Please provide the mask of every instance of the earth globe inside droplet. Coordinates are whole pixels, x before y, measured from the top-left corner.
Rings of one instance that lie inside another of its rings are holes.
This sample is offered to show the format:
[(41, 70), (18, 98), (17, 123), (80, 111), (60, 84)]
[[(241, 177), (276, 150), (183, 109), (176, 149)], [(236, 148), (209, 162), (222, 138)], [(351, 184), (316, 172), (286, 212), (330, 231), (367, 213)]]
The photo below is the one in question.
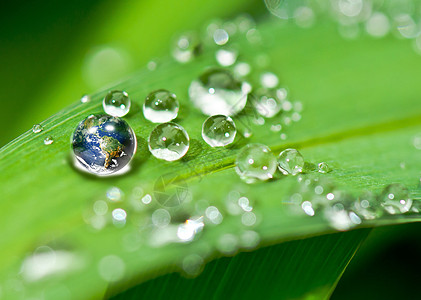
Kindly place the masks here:
[(77, 166), (82, 168), (93, 174), (100, 175), (108, 175), (121, 170), (128, 165), (135, 153), (137, 146), (137, 141), (133, 130), (125, 121), (117, 117), (102, 114), (91, 115), (79, 123), (73, 134), (72, 143), (73, 153)]

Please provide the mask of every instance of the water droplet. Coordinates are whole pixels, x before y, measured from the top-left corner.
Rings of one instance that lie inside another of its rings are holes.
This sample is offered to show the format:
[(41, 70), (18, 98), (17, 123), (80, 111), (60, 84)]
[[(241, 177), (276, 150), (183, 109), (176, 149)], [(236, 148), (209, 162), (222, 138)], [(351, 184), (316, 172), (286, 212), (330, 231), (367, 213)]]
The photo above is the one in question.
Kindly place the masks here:
[(252, 212), (246, 212), (242, 214), (241, 220), (242, 224), (246, 226), (251, 226), (255, 225), (257, 219), (255, 214)]
[(308, 28), (313, 26), (315, 22), (315, 16), (314, 12), (311, 7), (305, 6), (301, 6), (294, 10), (293, 16), (297, 25), (298, 26), (304, 28)]
[(250, 85), (244, 82), (237, 81), (229, 71), (221, 69), (212, 69), (205, 72), (196, 80), (192, 82), (189, 88), (189, 96), (194, 105), (206, 115), (210, 116), (219, 114), (229, 116), (234, 115), (241, 111), (245, 107), (247, 100), (247, 95), (250, 90)]
[(166, 209), (156, 209), (152, 214), (152, 222), (156, 227), (160, 228), (164, 228), (168, 226), (171, 220), (171, 217), (169, 213)]
[(390, 184), (383, 190), (379, 197), (379, 200), (384, 209), (390, 214), (396, 214), (405, 213), (409, 211), (412, 205), (412, 200), (409, 195), (407, 188), (400, 184)]
[(314, 216), (315, 215), (315, 211), (314, 210), (311, 202), (309, 201), (303, 201), (301, 205), (301, 207), (306, 214), (310, 216)]
[(223, 218), (222, 214), (219, 211), (217, 207), (213, 206), (209, 206), (206, 210), (205, 213), (206, 217), (214, 224), (219, 224), (222, 222)]
[(421, 150), (421, 134), (418, 134), (414, 136), (413, 139), (413, 143), (414, 147), (418, 150)]
[(242, 78), (240, 77), (244, 77), (250, 74), (251, 70), (251, 68), (249, 64), (244, 62), (238, 62), (234, 67), (234, 71), (233, 71), (236, 76)]
[(185, 129), (181, 126), (175, 123), (170, 122), (168, 123), (164, 123), (159, 125), (154, 128), (149, 137), (148, 142), (149, 150), (156, 158), (168, 161), (174, 161), (179, 159), (183, 157), (187, 152), (189, 148), (189, 137)]
[(186, 63), (192, 60), (196, 56), (200, 54), (202, 47), (199, 39), (196, 33), (192, 32), (187, 32), (189, 33), (185, 33), (178, 37), (173, 46), (172, 55), (174, 59), (181, 63)]
[(384, 36), (388, 34), (390, 27), (389, 20), (387, 16), (380, 12), (374, 12), (366, 22), (365, 27), (366, 30), (368, 34), (374, 37), (379, 38)]
[(202, 126), (202, 136), (205, 142), (212, 147), (219, 147), (226, 146), (230, 144), (234, 141), (236, 134), (237, 130), (234, 121), (230, 117), (222, 115), (215, 115), (210, 117), (205, 120)]
[(276, 132), (278, 132), (282, 130), (282, 125), (280, 124), (273, 124), (275, 125), (271, 125), (271, 131)]
[(335, 229), (341, 231), (345, 231), (361, 223), (361, 219), (353, 212), (350, 212), (346, 210), (343, 204), (339, 202), (333, 205), (325, 207), (324, 212), (324, 216), (331, 226)]
[(361, 195), (358, 198), (354, 203), (355, 211), (365, 219), (374, 219), (380, 216), (381, 216), (382, 212), (379, 208), (380, 208), (375, 194), (371, 192), (366, 192)]
[(107, 198), (112, 202), (116, 202), (121, 201), (124, 194), (118, 187), (112, 187), (108, 189), (106, 193)]
[(123, 91), (113, 90), (115, 91), (109, 91), (103, 100), (103, 108), (105, 112), (109, 115), (116, 117), (123, 117), (129, 112), (131, 104), (131, 101), (127, 93)]
[(179, 103), (177, 99), (176, 100), (176, 95), (164, 89), (160, 89), (152, 92), (147, 96), (143, 105), (143, 113), (146, 119), (152, 122), (157, 123), (163, 123), (168, 122), (176, 118), (178, 114), (179, 108)]
[(199, 275), (202, 271), (203, 269), (204, 261), (202, 257), (197, 254), (190, 254), (183, 259), (182, 266), (183, 270), (186, 274), (186, 275), (194, 277)]
[(44, 140), (44, 144), (47, 145), (51, 145), (54, 141), (53, 137), (51, 136), (47, 136)]
[(99, 200), (95, 202), (93, 206), (93, 209), (96, 215), (98, 215), (102, 216), (106, 214), (108, 210), (108, 206), (106, 202), (102, 200)]
[(32, 129), (33, 133), (38, 133), (42, 131), (43, 130), (43, 126), (42, 126), (39, 124), (35, 124)]
[(267, 118), (271, 118), (275, 116), (282, 110), (283, 106), (281, 100), (278, 96), (277, 90), (259, 89), (255, 93), (249, 94), (249, 98), (259, 114)]
[(156, 62), (152, 60), (148, 62), (147, 65), (147, 69), (151, 71), (152, 71), (156, 70), (157, 66), (157, 62)]
[(214, 31), (213, 36), (214, 42), (218, 45), (223, 45), (227, 43), (229, 39), (229, 35), (226, 30), (219, 28)]
[(82, 104), (83, 103), (87, 103), (91, 101), (91, 97), (88, 95), (83, 95), (80, 100)]
[(318, 164), (318, 171), (319, 173), (323, 173), (323, 174), (327, 173), (331, 171), (331, 169), (327, 163), (326, 162), (322, 162)]
[(258, 246), (258, 245), (260, 241), (260, 237), (258, 233), (249, 229), (241, 234), (240, 240), (241, 246), (247, 249), (252, 249)]
[(246, 197), (240, 197), (238, 200), (238, 204), (241, 208), (243, 210), (247, 212), (251, 212), (253, 209), (253, 208), (250, 204), (250, 202), (248, 198)]
[(267, 180), (273, 178), (273, 174), (275, 173), (277, 165), (276, 157), (273, 155), (268, 147), (262, 144), (252, 144), (247, 145), (241, 149), (237, 156), (236, 161), (236, 171), (239, 175), (241, 179), (248, 183), (252, 183), (258, 180)]
[(294, 149), (286, 149), (280, 153), (278, 157), (279, 169), (283, 174), (288, 175), (286, 174), (296, 175), (302, 172), (304, 167), (304, 159), (302, 155), (298, 150)]
[(100, 114), (102, 115), (92, 115), (81, 121), (74, 132), (72, 145), (76, 166), (82, 170), (88, 171), (97, 175), (106, 175), (121, 171), (127, 166), (135, 153), (137, 146), (137, 142), (135, 134), (128, 124), (123, 120), (119, 118)]
[(273, 73), (269, 72), (266, 72), (262, 74), (261, 73), (260, 80), (262, 87), (270, 89), (274, 88), (279, 84), (279, 80), (277, 76)]
[(104, 257), (99, 261), (98, 268), (99, 274), (101, 278), (108, 282), (113, 282), (118, 281), (122, 279), (124, 275), (126, 267), (124, 261), (119, 257), (115, 255), (109, 255)]
[(151, 203), (152, 199), (151, 195), (150, 194), (146, 194), (142, 199), (141, 201), (145, 204), (147, 205), (147, 204)]
[(225, 67), (233, 65), (236, 61), (238, 56), (238, 52), (232, 49), (220, 49), (216, 51), (215, 56), (217, 61), (221, 66)]
[(124, 225), (126, 222), (127, 214), (125, 210), (121, 208), (117, 208), (112, 211), (112, 216), (114, 224), (119, 225)]
[(186, 220), (183, 224), (179, 225), (177, 231), (177, 235), (180, 240), (184, 242), (192, 241), (197, 233), (203, 230), (204, 225), (203, 221), (203, 217), (198, 217), (200, 218), (194, 218)]

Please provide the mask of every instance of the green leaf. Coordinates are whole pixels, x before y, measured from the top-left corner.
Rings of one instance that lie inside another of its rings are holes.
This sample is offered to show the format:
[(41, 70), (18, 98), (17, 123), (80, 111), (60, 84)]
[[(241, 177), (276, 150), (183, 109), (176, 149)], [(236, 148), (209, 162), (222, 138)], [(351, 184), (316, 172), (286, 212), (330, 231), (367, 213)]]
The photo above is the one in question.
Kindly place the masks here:
[[(1, 149), (0, 181), (3, 199), (0, 203), (0, 213), (4, 226), (0, 240), (0, 282), (6, 282), (5, 296), (16, 295), (16, 286), (23, 285), (24, 296), (47, 294), (54, 298), (65, 289), (76, 299), (102, 297), (109, 285), (100, 275), (104, 268), (104, 258), (114, 255), (109, 266), (125, 270), (123, 279), (115, 287), (122, 287), (126, 281), (133, 285), (172, 271), (181, 265), (186, 256), (196, 254), (208, 261), (220, 257), (221, 241), (227, 235), (237, 243), (246, 232), (252, 230), (258, 234), (261, 246), (273, 245), (287, 241), (335, 232), (319, 214), (313, 217), (291, 215), (288, 203), (297, 178), (290, 176), (250, 185), (241, 182), (233, 169), (235, 156), (241, 143), (227, 149), (212, 149), (201, 140), (201, 124), (205, 118), (188, 102), (187, 87), (207, 66), (215, 64), (213, 51), (208, 51), (191, 64), (180, 65), (167, 58), (163, 59), (156, 71), (142, 70), (115, 87), (127, 91), (135, 103), (131, 113), (125, 118), (135, 131), (138, 138), (138, 150), (129, 173), (116, 177), (98, 178), (80, 173), (72, 167), (69, 140), (77, 124), (89, 114), (101, 112), (101, 102), (106, 90), (93, 94), (91, 103), (76, 103), (43, 122), (44, 130), (37, 134), (27, 132)], [(289, 26), (279, 28), (276, 22), (261, 23), (260, 30), (264, 43), (259, 46), (250, 45), (244, 38), (238, 40), (242, 61), (251, 62), (255, 71), (259, 71), (259, 63), (254, 60), (262, 53), (268, 53), (271, 60), (270, 69), (281, 75), (282, 82), (289, 87), (293, 96), (305, 105), (301, 120), (286, 129), (287, 140), (282, 140), (265, 126), (253, 126), (254, 132), (249, 141), (268, 144), (275, 153), (287, 147), (297, 147), (309, 163), (328, 162), (334, 171), (320, 176), (334, 181), (337, 187), (356, 195), (365, 188), (378, 192), (386, 183), (397, 182), (405, 184), (417, 197), (420, 167), (419, 152), (412, 144), (412, 138), (419, 130), (421, 122), (421, 103), (416, 100), (421, 91), (418, 81), (421, 63), (406, 43), (389, 38), (381, 40), (363, 39), (357, 42), (349, 42), (339, 39), (331, 22), (322, 22), (309, 32)], [(131, 207), (134, 188), (141, 187), (145, 193), (154, 194), (157, 184), (172, 174), (186, 186), (194, 197), (192, 201), (169, 209), (175, 224), (194, 214), (194, 204), (201, 200), (220, 209), (225, 219), (219, 226), (206, 225), (202, 234), (192, 243), (170, 243), (158, 246), (151, 244), (154, 236), (149, 227), (151, 213), (162, 205), (155, 200), (139, 212)], [(181, 106), (178, 121), (188, 131), (191, 138), (191, 148), (184, 159), (170, 163), (157, 160), (148, 153), (146, 141), (154, 125), (144, 120), (140, 107), (147, 93), (157, 88), (165, 88), (177, 93)], [(304, 252), (295, 257), (286, 255), (279, 262), (284, 263), (291, 259), (289, 268), (297, 267), (300, 260), (309, 261), (313, 252), (322, 257), (328, 253), (332, 255), (326, 262), (326, 274), (313, 282), (282, 295), (311, 298), (315, 289), (320, 288), (320, 295), (327, 297), (351, 256), (365, 236), (366, 231), (361, 235), (353, 232), (274, 247), (274, 253)], [(68, 254), (78, 263), (62, 274), (29, 281), (20, 272), (24, 259), (43, 244)], [(125, 227), (119, 228), (109, 224), (99, 232), (90, 226), (93, 202), (105, 198), (106, 190), (115, 185), (127, 195), (121, 203), (109, 203), (108, 222), (112, 208), (122, 207), (128, 211), (128, 221)], [(232, 190), (238, 190), (253, 202), (258, 224), (247, 230), (241, 222), (241, 217), (228, 215), (225, 206), (226, 197)], [(368, 227), (419, 221), (419, 216), (386, 216), (362, 223), (361, 227)], [(348, 250), (341, 246), (335, 252), (315, 251), (323, 240), (332, 247), (346, 241), (350, 245)], [(258, 262), (271, 248), (265, 248), (252, 254)], [(44, 146), (43, 139), (51, 134), (54, 144)], [(303, 270), (293, 275), (299, 278), (306, 275)], [(323, 262), (317, 259), (312, 267)], [(226, 282), (217, 287), (224, 290)], [(405, 168), (400, 167), (402, 162), (407, 163)], [(249, 248), (243, 243), (241, 250)], [(298, 288), (299, 283), (290, 279)]]

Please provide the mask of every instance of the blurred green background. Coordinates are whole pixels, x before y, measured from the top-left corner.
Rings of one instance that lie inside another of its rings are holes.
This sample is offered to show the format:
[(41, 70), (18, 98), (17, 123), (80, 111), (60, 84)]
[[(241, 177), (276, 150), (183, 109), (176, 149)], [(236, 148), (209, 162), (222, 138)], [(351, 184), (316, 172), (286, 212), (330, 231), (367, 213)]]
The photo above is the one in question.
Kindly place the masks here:
[[(241, 12), (248, 12), (256, 19), (270, 17), (263, 1), (241, 0), (222, 1), (166, 0), (135, 1), (125, 0), (117, 2), (96, 0), (86, 1), (12, 1), (4, 2), (0, 11), (0, 57), (1, 111), (0, 126), (5, 129), (0, 136), (0, 147), (17, 136), (69, 104), (78, 100), (83, 94), (93, 92), (115, 81), (128, 76), (136, 70), (146, 65), (148, 61), (167, 55), (171, 41), (178, 32), (190, 29), (200, 29), (208, 20), (233, 16)], [(417, 295), (418, 271), (421, 267), (420, 255), (421, 251), (420, 232), (421, 227), (418, 223), (393, 227), (376, 229), (351, 263), (333, 296), (334, 299), (352, 299), (359, 298), (392, 299), (400, 295)]]

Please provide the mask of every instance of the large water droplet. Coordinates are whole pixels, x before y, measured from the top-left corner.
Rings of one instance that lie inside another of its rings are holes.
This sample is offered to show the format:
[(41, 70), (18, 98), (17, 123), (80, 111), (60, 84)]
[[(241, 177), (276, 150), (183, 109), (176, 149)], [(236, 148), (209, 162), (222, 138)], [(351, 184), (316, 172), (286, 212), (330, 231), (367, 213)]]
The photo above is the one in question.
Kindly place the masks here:
[(32, 129), (33, 133), (38, 133), (42, 131), (43, 130), (43, 126), (42, 126), (39, 124), (35, 124)]
[(390, 214), (396, 214), (405, 213), (409, 211), (412, 205), (412, 200), (406, 187), (400, 184), (390, 184), (383, 190), (379, 197), (380, 202), (384, 209)]
[(213, 147), (217, 147), (226, 146), (230, 144), (234, 141), (236, 134), (236, 127), (234, 121), (229, 117), (222, 115), (215, 115), (206, 119), (202, 127), (202, 137), (206, 143)]
[(302, 172), (304, 167), (304, 159), (302, 155), (298, 150), (294, 149), (286, 149), (279, 154), (278, 159), (279, 166), (279, 170), (286, 175), (286, 174), (297, 175), (297, 174)]
[(239, 175), (242, 179), (248, 183), (252, 183), (258, 180), (267, 180), (273, 178), (273, 174), (275, 173), (277, 165), (276, 157), (273, 155), (268, 147), (262, 144), (249, 144), (244, 147), (241, 150), (238, 154), (236, 160), (236, 170)]
[(94, 174), (101, 175), (107, 175), (121, 170), (127, 166), (135, 153), (137, 146), (136, 136), (128, 124), (123, 120), (119, 118), (101, 114), (99, 115), (92, 115), (81, 121), (74, 132), (72, 145), (74, 157), (76, 160), (77, 166)]
[(183, 34), (177, 38), (174, 44), (172, 51), (172, 55), (178, 62), (182, 63), (186, 63), (192, 60), (196, 56), (200, 54), (202, 47), (199, 39), (196, 33), (190, 32)]
[(157, 158), (169, 161), (174, 161), (179, 159), (183, 157), (187, 152), (189, 148), (189, 143), (190, 139), (185, 129), (181, 126), (175, 123), (169, 123), (161, 124), (155, 127), (151, 133), (148, 140), (148, 144), (150, 152)]
[(194, 105), (206, 115), (210, 116), (219, 114), (229, 116), (237, 114), (239, 112), (245, 107), (247, 99), (247, 94), (250, 90), (250, 85), (246, 83), (237, 81), (229, 71), (221, 69), (212, 69), (205, 72), (196, 80), (192, 82), (189, 88), (189, 96)]
[(168, 122), (176, 118), (178, 114), (179, 106), (178, 100), (176, 99), (176, 95), (164, 89), (160, 89), (152, 92), (146, 97), (143, 107), (143, 113), (146, 119), (152, 122), (157, 123), (161, 123)]
[(127, 93), (123, 91), (114, 90), (107, 93), (103, 100), (103, 108), (105, 112), (109, 115), (117, 117), (123, 117), (129, 112), (131, 104), (131, 101)]

